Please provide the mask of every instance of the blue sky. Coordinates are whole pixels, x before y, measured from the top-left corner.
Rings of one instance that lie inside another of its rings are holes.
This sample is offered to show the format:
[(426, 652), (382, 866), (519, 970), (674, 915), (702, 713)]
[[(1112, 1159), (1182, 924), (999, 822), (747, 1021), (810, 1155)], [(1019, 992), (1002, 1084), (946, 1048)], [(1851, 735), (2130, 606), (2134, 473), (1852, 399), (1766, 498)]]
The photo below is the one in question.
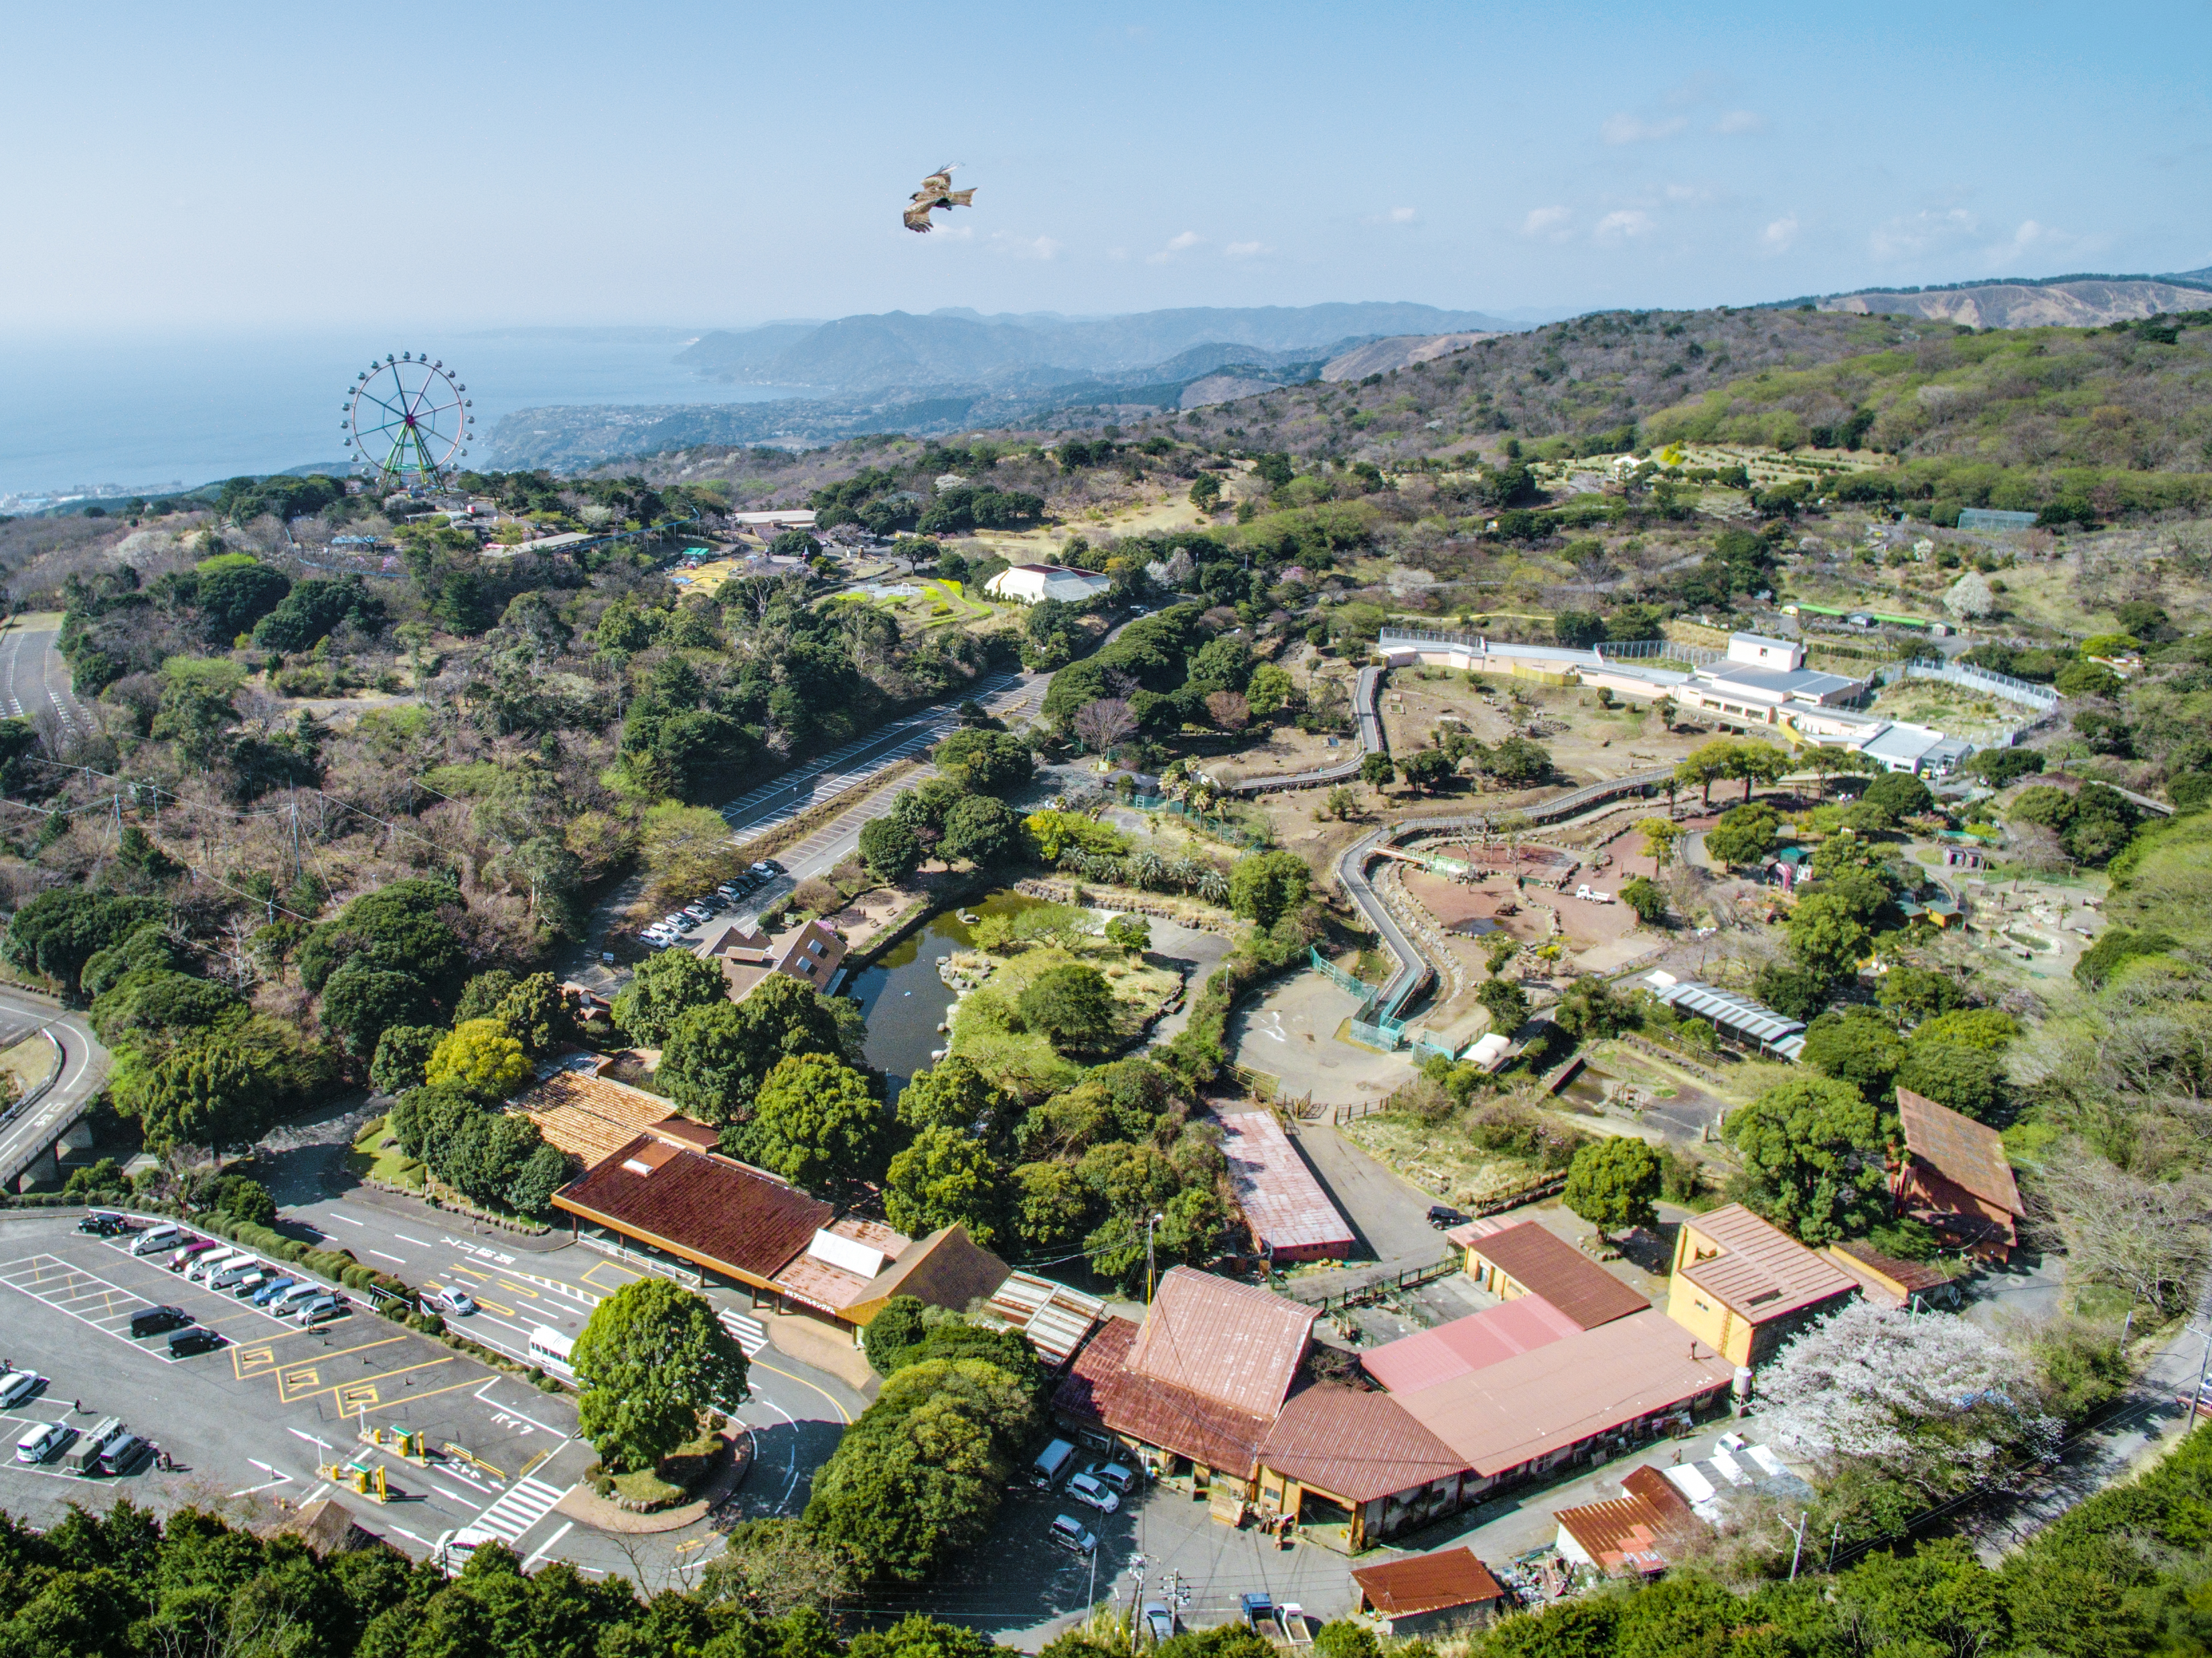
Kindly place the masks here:
[[(717, 324), (937, 306), (1078, 313), (1381, 298), (1509, 312), (1741, 302), (1869, 284), (2212, 265), (2212, 9), (2203, 4), (1861, 4), (1849, 8), (1527, 4), (999, 6), (483, 3), (309, 7), (209, 3), (40, 8), (13, 15), (0, 148), (9, 158), (0, 332), (207, 332), (355, 325)], [(896, 212), (923, 170), (957, 161), (978, 205), (927, 239), (902, 231)]]

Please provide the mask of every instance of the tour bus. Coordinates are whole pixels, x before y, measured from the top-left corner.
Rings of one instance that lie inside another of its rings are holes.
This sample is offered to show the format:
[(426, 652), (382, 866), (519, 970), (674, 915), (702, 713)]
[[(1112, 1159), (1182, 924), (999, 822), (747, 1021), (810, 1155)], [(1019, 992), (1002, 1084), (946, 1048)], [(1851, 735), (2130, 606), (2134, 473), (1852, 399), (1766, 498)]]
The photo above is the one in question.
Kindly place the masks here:
[(553, 1375), (566, 1380), (574, 1380), (572, 1359), (574, 1339), (552, 1328), (540, 1326), (532, 1332), (528, 1344), (528, 1357), (531, 1363)]

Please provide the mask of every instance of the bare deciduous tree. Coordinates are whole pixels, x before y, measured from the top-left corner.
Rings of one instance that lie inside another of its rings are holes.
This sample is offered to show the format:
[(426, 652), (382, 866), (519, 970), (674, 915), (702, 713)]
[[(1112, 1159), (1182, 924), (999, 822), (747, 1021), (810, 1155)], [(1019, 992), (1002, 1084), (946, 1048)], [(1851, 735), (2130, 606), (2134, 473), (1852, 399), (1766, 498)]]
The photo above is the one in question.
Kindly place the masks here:
[(2073, 1271), (2091, 1281), (2118, 1287), (2140, 1301), (2171, 1312), (2183, 1305), (2205, 1269), (2208, 1250), (2205, 1222), (2212, 1196), (2202, 1177), (2192, 1174), (2176, 1180), (2152, 1179), (2118, 1167), (2088, 1147), (2076, 1143), (2057, 1149), (2047, 1160), (2037, 1192), (2063, 1232)]
[(1100, 698), (1078, 709), (1071, 722), (1077, 735), (1094, 753), (1105, 754), (1125, 741), (1137, 729), (1137, 721), (1127, 700), (1117, 697)]

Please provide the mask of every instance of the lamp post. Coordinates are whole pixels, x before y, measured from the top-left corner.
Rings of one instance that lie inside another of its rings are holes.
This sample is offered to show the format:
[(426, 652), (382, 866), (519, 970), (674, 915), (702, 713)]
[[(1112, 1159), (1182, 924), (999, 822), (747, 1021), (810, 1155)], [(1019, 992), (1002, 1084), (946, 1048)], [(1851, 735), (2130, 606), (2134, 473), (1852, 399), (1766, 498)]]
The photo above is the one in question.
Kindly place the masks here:
[[(1147, 1273), (1146, 1302), (1148, 1307), (1153, 1296), (1154, 1281), (1154, 1228), (1164, 1219), (1164, 1215), (1157, 1213), (1148, 1216), (1146, 1223), (1146, 1247)], [(2212, 1354), (2212, 1348), (2208, 1348), (2208, 1352)]]

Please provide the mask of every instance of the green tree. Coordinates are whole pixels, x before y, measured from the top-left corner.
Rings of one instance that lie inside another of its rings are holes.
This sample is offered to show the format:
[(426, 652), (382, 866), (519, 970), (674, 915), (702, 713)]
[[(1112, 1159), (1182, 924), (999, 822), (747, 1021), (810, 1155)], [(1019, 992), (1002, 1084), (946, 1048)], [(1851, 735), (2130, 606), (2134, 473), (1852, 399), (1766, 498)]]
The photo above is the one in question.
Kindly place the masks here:
[(370, 1068), (371, 1080), (378, 1092), (396, 1096), (424, 1084), (426, 1065), (446, 1032), (435, 1026), (387, 1025), (379, 1039)]
[(919, 1344), (927, 1330), (929, 1308), (918, 1298), (905, 1294), (891, 1296), (863, 1331), (863, 1346), (871, 1368), (879, 1375), (889, 1376), (907, 1362), (912, 1350)]
[(1070, 1167), (1060, 1162), (1031, 1162), (1017, 1167), (1012, 1176), (1013, 1190), (1012, 1227), (1026, 1252), (1033, 1255), (1070, 1250), (1079, 1245), (1093, 1223), (1095, 1207), (1091, 1191)]
[(1870, 1103), (1887, 1103), (1906, 1051), (1890, 1025), (1869, 1009), (1856, 1007), (1824, 1013), (1811, 1021), (1805, 1033), (1802, 1061), (1826, 1076), (1853, 1085)]
[(1222, 497), (1222, 485), (1218, 474), (1202, 471), (1194, 480), (1188, 494), (1189, 502), (1203, 513), (1211, 514), (1218, 509)]
[(1801, 966), (1830, 984), (1855, 974), (1871, 947), (1872, 935), (1858, 917), (1857, 909), (1848, 897), (1818, 889), (1796, 904), (1786, 925), (1790, 947)]
[(1638, 875), (1626, 882), (1617, 896), (1634, 911), (1641, 921), (1649, 925), (1657, 925), (1663, 922), (1668, 912), (1668, 900), (1663, 889), (1648, 877)]
[(1745, 742), (1728, 745), (1723, 775), (1744, 783), (1744, 802), (1749, 804), (1754, 784), (1773, 784), (1789, 771), (1789, 758), (1782, 750), (1765, 742)]
[(997, 1239), (1007, 1201), (1004, 1179), (987, 1149), (966, 1132), (949, 1127), (930, 1127), (890, 1159), (884, 1186), (885, 1215), (891, 1225), (917, 1238), (957, 1223), (964, 1227), (975, 1243), (988, 1249)]
[(944, 857), (965, 859), (979, 867), (1000, 867), (1020, 861), (1024, 851), (1022, 824), (1004, 802), (989, 795), (970, 795), (947, 811), (939, 849)]
[(1655, 878), (1662, 872), (1683, 832), (1682, 827), (1668, 818), (1654, 816), (1639, 821), (1635, 827), (1643, 838), (1646, 853), (1653, 858)]
[(1396, 772), (1390, 758), (1387, 753), (1374, 752), (1364, 754), (1360, 762), (1359, 775), (1362, 781), (1379, 791), (1395, 780)]
[(1020, 1115), (1021, 1104), (965, 1056), (954, 1054), (935, 1063), (930, 1069), (914, 1076), (898, 1095), (896, 1107), (899, 1122), (915, 1131), (939, 1126), (994, 1141), (1003, 1134), (1010, 1119)]
[(219, 1155), (224, 1147), (251, 1143), (268, 1125), (270, 1102), (265, 1080), (247, 1053), (236, 1044), (212, 1033), (205, 1033), (174, 1049), (152, 1066), (134, 1100), (145, 1139), (157, 1147), (177, 1143), (206, 1147)]
[(1642, 1140), (1631, 1136), (1613, 1136), (1590, 1142), (1577, 1150), (1569, 1168), (1562, 1200), (1569, 1210), (1596, 1227), (1601, 1238), (1608, 1228), (1655, 1226), (1657, 1219), (1654, 1204), (1662, 1187), (1663, 1162), (1657, 1150)]
[(1700, 789), (1703, 805), (1710, 810), (1711, 783), (1731, 775), (1728, 770), (1732, 744), (1718, 741), (1703, 745), (1677, 764), (1674, 772), (1675, 782), (1683, 788), (1695, 787)]
[(1587, 649), (1607, 638), (1607, 623), (1603, 616), (1595, 613), (1569, 610), (1558, 613), (1553, 619), (1556, 643), (1569, 649)]
[(1117, 1009), (1109, 985), (1097, 969), (1079, 962), (1051, 967), (1037, 976), (1022, 992), (1017, 1005), (1021, 1017), (1027, 1024), (1044, 1033), (1056, 1048), (1063, 1051), (1102, 1047), (1115, 1033)]
[(445, 913), (465, 908), (459, 892), (443, 881), (412, 879), (394, 882), (351, 900), (335, 917), (315, 925), (300, 946), (296, 959), (301, 981), (311, 993), (321, 994), (328, 979), (345, 963), (362, 958), (366, 967), (414, 974), (434, 1004), (446, 1008), (453, 1004), (465, 978), (467, 955)]
[(1759, 863), (1771, 855), (1777, 844), (1779, 818), (1773, 809), (1762, 802), (1741, 805), (1723, 814), (1717, 824), (1705, 833), (1704, 843), (1708, 856), (1731, 868)]
[(1860, 799), (1881, 808), (1899, 820), (1928, 813), (1933, 807), (1933, 795), (1924, 782), (1910, 772), (1886, 771), (1871, 783)]
[(492, 968), (471, 978), (453, 1008), (454, 1023), (493, 1016), (500, 1003), (520, 982), (516, 974), (504, 968)]
[(1034, 773), (1034, 758), (1024, 741), (1008, 733), (969, 728), (954, 731), (938, 745), (932, 756), (944, 775), (965, 789), (1000, 796), (1027, 785)]
[(727, 1000), (727, 982), (720, 966), (682, 949), (661, 951), (641, 963), (630, 984), (615, 997), (612, 1011), (615, 1022), (637, 1044), (652, 1048), (664, 1045), (676, 1019), (686, 1010)]
[(10, 918), (0, 952), (11, 965), (60, 983), (66, 996), (73, 999), (79, 991), (79, 974), (94, 954), (120, 943), (146, 923), (166, 915), (166, 906), (151, 899), (115, 897), (76, 887), (61, 887), (41, 892), (23, 903)]
[(742, 1135), (747, 1159), (810, 1191), (874, 1179), (881, 1172), (884, 1125), (883, 1106), (870, 1094), (866, 1078), (838, 1059), (820, 1054), (806, 1054), (780, 1060), (759, 1087), (754, 1116)]
[(1923, 1038), (1917, 1032), (1895, 1075), (1896, 1084), (1983, 1123), (1999, 1121), (2006, 1099), (2005, 1073), (2001, 1051), (1964, 1043)]
[(1477, 991), (1477, 998), (1491, 1014), (1492, 1031), (1510, 1036), (1527, 1022), (1530, 1009), (1528, 996), (1516, 983), (1493, 976), (1485, 980)]
[(887, 816), (869, 820), (861, 829), (858, 849), (872, 879), (885, 884), (897, 884), (913, 874), (921, 863), (923, 849), (911, 829), (894, 817)]
[(435, 1015), (435, 1008), (422, 981), (410, 973), (374, 965), (374, 959), (364, 954), (348, 960), (324, 984), (320, 1010), (323, 1023), (356, 1059), (374, 1054), (385, 1030), (394, 1025), (426, 1025)]
[(532, 1067), (520, 1043), (496, 1020), (488, 1018), (463, 1022), (441, 1041), (425, 1065), (425, 1084), (453, 1086), (489, 1103), (509, 1096), (531, 1079)]
[(696, 1434), (702, 1414), (732, 1409), (746, 1397), (748, 1365), (744, 1354), (706, 1299), (660, 1277), (646, 1277), (629, 1283), (598, 1305), (575, 1342), (572, 1361), (580, 1385), (579, 1429), (611, 1468), (647, 1469)]
[(1252, 718), (1262, 722), (1273, 719), (1288, 709), (1296, 693), (1295, 683), (1287, 670), (1273, 663), (1261, 663), (1255, 667), (1244, 692)]
[(1311, 873), (1304, 860), (1294, 853), (1279, 850), (1247, 854), (1237, 862), (1230, 875), (1230, 905), (1233, 912), (1263, 929), (1272, 928), (1278, 920), (1304, 905), (1311, 887)]
[(1824, 1077), (1792, 1077), (1727, 1117), (1723, 1133), (1744, 1159), (1744, 1200), (1748, 1206), (1814, 1247), (1863, 1230), (1881, 1217), (1883, 1173), (1878, 1113), (1850, 1084)]
[(1455, 775), (1450, 758), (1439, 749), (1429, 748), (1418, 750), (1405, 758), (1401, 766), (1406, 780), (1422, 793), (1431, 793)]
[(1105, 925), (1104, 936), (1127, 954), (1140, 956), (1150, 949), (1152, 942), (1148, 923), (1140, 915), (1125, 914), (1113, 917)]
[(528, 1055), (538, 1057), (573, 1039), (575, 1031), (573, 1011), (552, 973), (544, 972), (531, 974), (516, 983), (494, 1006), (489, 1015), (520, 1042)]

